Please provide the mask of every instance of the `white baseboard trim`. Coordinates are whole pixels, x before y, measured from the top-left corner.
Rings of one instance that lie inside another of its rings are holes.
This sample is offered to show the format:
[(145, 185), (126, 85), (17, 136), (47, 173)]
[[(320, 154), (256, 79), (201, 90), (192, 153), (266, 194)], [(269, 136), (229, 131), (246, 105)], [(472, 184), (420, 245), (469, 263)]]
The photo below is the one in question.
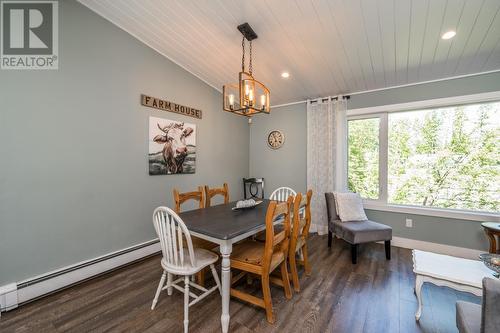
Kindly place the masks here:
[(18, 303), (17, 294), (17, 286), (14, 282), (10, 284), (6, 285), (0, 287), (0, 314), (1, 312), (2, 311), (7, 311), (16, 308)]
[(466, 248), (436, 243), (424, 241), (405, 238), (399, 237), (393, 237), (391, 243), (392, 247), (393, 246), (410, 249), (414, 249), (448, 255), (464, 258), (478, 260), (480, 259), (478, 257), (480, 253), (488, 252), (475, 249)]
[(19, 305), (36, 299), (59, 290), (120, 267), (158, 252), (161, 250), (158, 239), (149, 241), (92, 259), (88, 260), (50, 272), (22, 281), (16, 283), (12, 283), (4, 286), (0, 286), (0, 311), (7, 311), (15, 308)]

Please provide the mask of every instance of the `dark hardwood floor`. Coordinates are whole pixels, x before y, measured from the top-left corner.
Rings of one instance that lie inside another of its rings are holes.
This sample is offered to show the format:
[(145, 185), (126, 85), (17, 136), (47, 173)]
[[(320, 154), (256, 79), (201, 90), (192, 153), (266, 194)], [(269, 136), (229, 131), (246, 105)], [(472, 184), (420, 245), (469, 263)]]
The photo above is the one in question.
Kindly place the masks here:
[[(392, 261), (385, 261), (384, 244), (368, 244), (361, 246), (357, 265), (351, 265), (350, 247), (341, 240), (335, 239), (332, 249), (327, 249), (327, 237), (314, 235), (309, 240), (312, 277), (306, 278), (301, 270), (301, 292), (294, 294), (292, 299), (287, 302), (281, 288), (272, 287), (273, 304), (277, 320), (273, 326), (266, 322), (264, 310), (235, 300), (231, 300), (231, 332), (437, 332), (456, 332), (455, 321), (455, 302), (460, 299), (479, 303), (480, 299), (472, 295), (426, 284), (423, 289), (424, 308), (420, 323), (415, 322), (414, 316), (417, 306), (413, 292), (414, 280), (410, 250), (392, 247)], [(155, 311), (149, 310), (161, 273), (159, 255), (44, 298), (3, 314), (0, 320), (0, 332), (182, 332), (183, 298), (181, 293), (176, 291), (169, 297), (165, 292), (161, 295)], [(218, 294), (212, 295), (190, 308), (190, 332), (220, 332), (220, 298)], [(259, 293), (258, 280), (251, 285), (242, 282), (240, 288)]]

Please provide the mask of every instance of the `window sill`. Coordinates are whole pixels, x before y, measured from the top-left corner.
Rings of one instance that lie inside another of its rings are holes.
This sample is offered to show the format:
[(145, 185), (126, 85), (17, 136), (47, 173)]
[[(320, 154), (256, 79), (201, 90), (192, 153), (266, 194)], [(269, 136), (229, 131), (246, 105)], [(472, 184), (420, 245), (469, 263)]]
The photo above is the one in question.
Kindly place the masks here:
[(364, 200), (364, 208), (369, 210), (386, 211), (388, 212), (403, 213), (419, 215), (448, 218), (465, 220), (478, 221), (482, 222), (487, 221), (500, 222), (500, 214), (484, 212), (478, 212), (459, 210), (433, 208), (413, 206), (397, 205), (386, 204), (369, 200)]

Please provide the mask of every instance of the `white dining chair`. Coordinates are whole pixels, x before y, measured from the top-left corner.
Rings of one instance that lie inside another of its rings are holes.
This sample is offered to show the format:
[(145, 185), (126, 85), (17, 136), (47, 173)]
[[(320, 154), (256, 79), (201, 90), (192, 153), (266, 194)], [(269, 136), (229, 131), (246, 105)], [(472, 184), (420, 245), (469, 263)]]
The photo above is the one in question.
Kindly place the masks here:
[(296, 194), (296, 192), (292, 189), (288, 187), (280, 187), (278, 188), (272, 192), (269, 198), (270, 200), (281, 201), (287, 201), (287, 200), (290, 195), (295, 196)]
[[(187, 333), (189, 324), (189, 307), (197, 303), (204, 298), (217, 289), (221, 292), (220, 281), (214, 266), (218, 259), (218, 255), (208, 250), (197, 248), (193, 248), (191, 237), (188, 229), (180, 217), (171, 209), (167, 207), (157, 207), (153, 214), (153, 223), (159, 238), (162, 252), (161, 264), (163, 271), (151, 308), (153, 310), (157, 303), (161, 291), (167, 289), (167, 294), (171, 295), (174, 288), (184, 293), (184, 332)], [(190, 276), (194, 275), (207, 266), (210, 266), (216, 285), (210, 289), (206, 289), (190, 280)], [(191, 285), (202, 292), (199, 296), (188, 289)], [(184, 280), (184, 289), (177, 284)], [(182, 276), (173, 281), (173, 275)], [(190, 303), (190, 297), (194, 298)]]

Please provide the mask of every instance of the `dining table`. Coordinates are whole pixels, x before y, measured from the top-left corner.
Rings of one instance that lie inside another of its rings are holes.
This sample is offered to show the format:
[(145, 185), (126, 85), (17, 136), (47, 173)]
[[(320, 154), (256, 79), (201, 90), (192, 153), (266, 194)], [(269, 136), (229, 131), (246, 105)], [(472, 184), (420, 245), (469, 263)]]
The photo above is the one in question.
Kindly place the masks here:
[(265, 217), (270, 200), (264, 199), (260, 204), (250, 208), (234, 210), (237, 201), (218, 205), (186, 211), (179, 214), (179, 216), (183, 221), (192, 235), (219, 245), (220, 253), (222, 258), (221, 265), (221, 291), (222, 305), (221, 322), (222, 332), (228, 332), (230, 319), (229, 309), (230, 301), (231, 275), (230, 264), (230, 260), (233, 244), (239, 241), (252, 236), (265, 229)]

